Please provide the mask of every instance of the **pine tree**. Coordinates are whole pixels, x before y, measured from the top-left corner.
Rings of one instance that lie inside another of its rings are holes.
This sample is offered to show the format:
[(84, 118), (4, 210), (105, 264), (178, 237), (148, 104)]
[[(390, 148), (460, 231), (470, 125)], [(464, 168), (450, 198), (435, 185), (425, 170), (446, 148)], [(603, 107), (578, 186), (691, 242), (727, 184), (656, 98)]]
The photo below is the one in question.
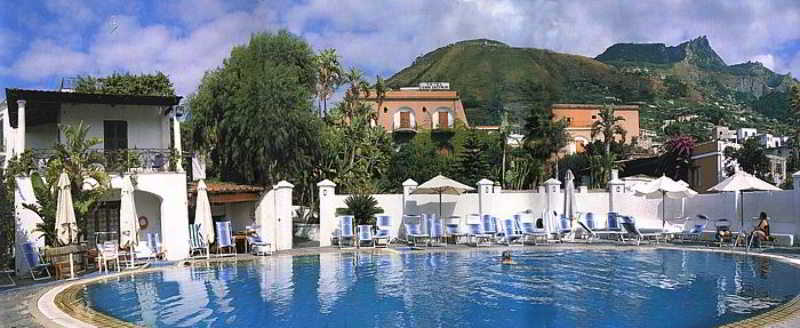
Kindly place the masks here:
[(458, 157), (457, 168), (458, 180), (468, 185), (475, 185), (480, 179), (485, 178), (489, 171), (488, 163), (483, 153), (484, 148), (477, 132), (473, 130), (469, 132), (464, 142), (463, 150)]

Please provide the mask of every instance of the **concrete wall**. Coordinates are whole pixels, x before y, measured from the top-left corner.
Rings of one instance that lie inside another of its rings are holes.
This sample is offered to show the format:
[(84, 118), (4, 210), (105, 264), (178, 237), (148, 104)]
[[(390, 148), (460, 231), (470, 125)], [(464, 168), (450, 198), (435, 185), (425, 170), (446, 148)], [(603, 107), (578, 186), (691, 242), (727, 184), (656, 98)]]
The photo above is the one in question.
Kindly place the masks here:
[(273, 250), (280, 250), (291, 249), (293, 245), (293, 227), (292, 216), (293, 212), (292, 199), (293, 185), (285, 181), (281, 181), (268, 192), (262, 195), (255, 208), (255, 223), (260, 227), (259, 234), (266, 242), (270, 243)]

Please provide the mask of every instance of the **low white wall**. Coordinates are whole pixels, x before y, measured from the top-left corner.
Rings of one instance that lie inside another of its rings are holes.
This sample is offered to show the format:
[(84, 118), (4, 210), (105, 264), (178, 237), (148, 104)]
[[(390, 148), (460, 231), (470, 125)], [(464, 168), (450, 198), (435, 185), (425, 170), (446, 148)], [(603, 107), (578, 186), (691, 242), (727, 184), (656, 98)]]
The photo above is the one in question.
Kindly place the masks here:
[(294, 237), (303, 238), (314, 241), (319, 241), (319, 237), (320, 224), (312, 224), (294, 223)]

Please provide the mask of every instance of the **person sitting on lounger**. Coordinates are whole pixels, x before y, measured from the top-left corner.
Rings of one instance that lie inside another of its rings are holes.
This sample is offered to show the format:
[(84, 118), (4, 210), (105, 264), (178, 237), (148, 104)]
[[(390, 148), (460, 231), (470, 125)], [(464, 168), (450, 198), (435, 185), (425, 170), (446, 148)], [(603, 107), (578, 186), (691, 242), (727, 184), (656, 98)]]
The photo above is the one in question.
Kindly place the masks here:
[(750, 237), (753, 241), (755, 247), (759, 247), (761, 241), (766, 241), (770, 239), (770, 230), (767, 213), (761, 212), (759, 217), (759, 221), (755, 229)]
[(510, 251), (503, 251), (502, 256), (501, 264), (507, 264), (512, 265), (517, 263), (513, 261), (512, 256), (512, 252)]

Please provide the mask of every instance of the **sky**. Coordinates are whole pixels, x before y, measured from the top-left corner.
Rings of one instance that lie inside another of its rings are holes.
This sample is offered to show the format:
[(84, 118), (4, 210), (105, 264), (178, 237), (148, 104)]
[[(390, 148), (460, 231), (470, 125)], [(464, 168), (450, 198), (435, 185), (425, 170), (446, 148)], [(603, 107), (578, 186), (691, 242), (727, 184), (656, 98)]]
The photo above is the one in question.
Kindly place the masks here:
[(492, 0), (405, 0), (401, 1), (363, 0), (232, 0), (175, 0), (153, 1), (103, 0), (37, 0), (22, 1), (0, 0), (0, 88), (57, 89), (62, 78), (83, 75), (105, 76), (115, 72), (146, 73), (161, 71), (169, 75), (179, 95), (187, 96), (194, 92), (206, 71), (220, 66), (233, 46), (246, 43), (252, 33), (285, 29), (304, 38), (316, 50), (335, 48), (345, 66), (359, 67), (373, 80), (376, 75), (387, 77), (407, 66), (418, 56), (453, 42), (481, 38), (495, 39), (515, 47), (533, 47), (594, 57), (616, 42), (654, 42), (672, 45), (703, 35), (707, 36), (712, 46), (728, 64), (757, 61), (778, 72), (800, 76), (800, 0), (747, 1), (719, 0), (612, 1)]

